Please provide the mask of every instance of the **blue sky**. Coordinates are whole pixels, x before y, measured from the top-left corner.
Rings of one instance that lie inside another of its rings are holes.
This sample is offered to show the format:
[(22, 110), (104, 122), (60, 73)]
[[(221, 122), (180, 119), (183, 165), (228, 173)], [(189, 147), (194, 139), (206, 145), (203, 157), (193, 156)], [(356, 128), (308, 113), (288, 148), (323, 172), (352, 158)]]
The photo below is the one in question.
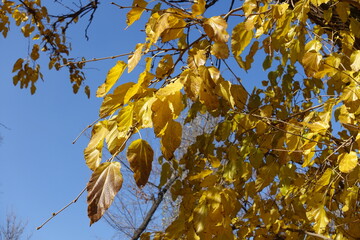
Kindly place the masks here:
[[(0, 148), (0, 165), (2, 170), (0, 176), (0, 222), (4, 221), (7, 212), (13, 212), (21, 219), (28, 222), (27, 233), (32, 233), (32, 239), (40, 240), (75, 239), (110, 239), (115, 233), (104, 221), (100, 221), (89, 228), (89, 221), (87, 217), (86, 193), (73, 205), (55, 218), (39, 231), (34, 230), (54, 212), (60, 209), (77, 196), (84, 187), (89, 179), (91, 172), (84, 163), (83, 156), (83, 150), (89, 141), (85, 135), (73, 146), (72, 142), (75, 138), (84, 128), (98, 117), (98, 110), (102, 100), (95, 97), (96, 88), (104, 81), (107, 72), (117, 60), (110, 60), (87, 65), (87, 84), (91, 86), (92, 94), (90, 101), (81, 89), (77, 95), (73, 94), (66, 69), (59, 72), (46, 70), (46, 65), (42, 66), (45, 82), (38, 81), (36, 94), (31, 96), (29, 90), (13, 86), (11, 71), (13, 63), (20, 57), (26, 57), (28, 41), (19, 34), (17, 27), (13, 26), (7, 39), (0, 38), (0, 48), (2, 55), (0, 59), (0, 123), (6, 125), (10, 130), (0, 127), (0, 133), (3, 138)], [(73, 56), (84, 56), (88, 58), (103, 57), (132, 51), (136, 42), (142, 40), (137, 33), (138, 27), (127, 30), (124, 35), (125, 21), (125, 10), (120, 10), (108, 3), (102, 3), (96, 14), (95, 19), (89, 31), (90, 41), (86, 42), (84, 36), (84, 25), (80, 25), (71, 30), (69, 39), (73, 41)]]

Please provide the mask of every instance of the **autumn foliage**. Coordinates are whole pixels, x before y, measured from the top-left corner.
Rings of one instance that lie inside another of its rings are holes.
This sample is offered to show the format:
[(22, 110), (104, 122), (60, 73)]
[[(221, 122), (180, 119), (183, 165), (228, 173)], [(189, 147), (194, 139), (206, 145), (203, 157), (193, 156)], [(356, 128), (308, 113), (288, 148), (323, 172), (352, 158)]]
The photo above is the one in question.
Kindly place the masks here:
[[(159, 189), (170, 188), (172, 200), (181, 199), (177, 217), (161, 232), (142, 232), (142, 239), (305, 239), (360, 239), (360, 205), (359, 190), (360, 169), (358, 157), (360, 142), (359, 126), (360, 108), (360, 3), (355, 0), (309, 0), (281, 1), (261, 0), (229, 1), (221, 0), (173, 1), (157, 0), (153, 1), (136, 0), (113, 3), (121, 15), (127, 10), (127, 24), (130, 28), (136, 21), (147, 37), (139, 40), (131, 53), (122, 55), (108, 72), (105, 81), (96, 91), (96, 96), (104, 99), (99, 111), (100, 120), (92, 128), (91, 140), (84, 152), (86, 164), (94, 172), (87, 186), (90, 222), (94, 223), (101, 218), (122, 186), (121, 164), (114, 160), (118, 154), (125, 152), (139, 189), (147, 184), (154, 159), (154, 148), (160, 148), (162, 155), (159, 162), (163, 169)], [(0, 30), (5, 37), (8, 30), (9, 18), (13, 19), (27, 37), (32, 36), (33, 42), (30, 60), (19, 59), (14, 66), (14, 83), (26, 88), (29, 84), (34, 93), (36, 80), (40, 77), (39, 66), (31, 69), (29, 61), (36, 61), (41, 51), (51, 53), (49, 68), (69, 67), (71, 80), (75, 92), (84, 84), (82, 69), (88, 60), (75, 62), (67, 59), (68, 50), (65, 24), (79, 16), (70, 16), (61, 20), (49, 16), (39, 0), (14, 2), (3, 0), (0, 9), (1, 18)], [(197, 116), (205, 113), (217, 120), (216, 127), (196, 137), (183, 155), (177, 151), (181, 143), (184, 126), (192, 122)], [(151, 145), (137, 133), (150, 128), (160, 143)], [(142, 69), (136, 82), (128, 82), (125, 75), (136, 69)], [(267, 72), (268, 79), (256, 79), (249, 73), (254, 69)], [(87, 11), (93, 11), (98, 1), (91, 1)], [(102, 159), (104, 150), (111, 152), (112, 158)], [(252, 89), (243, 87), (247, 81), (252, 81)], [(53, 23), (48, 30), (44, 22)], [(256, 59), (262, 66), (252, 65)], [(168, 180), (175, 183), (166, 186)]]

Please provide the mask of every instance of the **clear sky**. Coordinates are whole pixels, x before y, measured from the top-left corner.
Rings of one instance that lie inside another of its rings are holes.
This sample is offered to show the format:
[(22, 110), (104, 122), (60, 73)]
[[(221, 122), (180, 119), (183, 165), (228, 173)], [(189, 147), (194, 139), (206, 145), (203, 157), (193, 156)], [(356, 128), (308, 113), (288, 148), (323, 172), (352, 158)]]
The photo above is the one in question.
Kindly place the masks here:
[[(89, 124), (97, 119), (101, 100), (95, 97), (96, 88), (104, 81), (107, 72), (117, 60), (110, 60), (87, 65), (87, 84), (91, 87), (92, 95), (89, 101), (81, 89), (77, 95), (72, 94), (72, 89), (66, 70), (58, 72), (45, 70), (47, 65), (42, 66), (45, 77), (45, 82), (38, 81), (36, 94), (31, 96), (29, 90), (13, 86), (11, 72), (12, 66), (18, 57), (27, 57), (28, 41), (19, 34), (17, 27), (13, 26), (7, 39), (0, 38), (0, 123), (6, 125), (10, 130), (0, 127), (0, 133), (3, 139), (0, 148), (0, 223), (4, 221), (7, 212), (13, 212), (21, 219), (28, 222), (26, 234), (32, 233), (32, 239), (39, 240), (90, 239), (110, 239), (115, 233), (103, 220), (89, 227), (89, 221), (87, 217), (86, 193), (80, 198), (78, 202), (56, 217), (39, 231), (34, 230), (54, 212), (60, 209), (73, 199), (85, 186), (90, 177), (91, 172), (84, 163), (83, 156), (83, 150), (89, 141), (85, 135), (73, 146), (72, 142), (76, 136)], [(70, 34), (70, 38), (73, 42), (73, 56), (86, 56), (87, 58), (104, 57), (132, 51), (136, 42), (143, 41), (136, 32), (139, 28), (135, 26), (124, 34), (126, 10), (121, 10), (105, 1), (97, 11), (94, 21), (89, 31), (90, 41), (86, 42), (84, 36), (84, 25), (74, 28)]]

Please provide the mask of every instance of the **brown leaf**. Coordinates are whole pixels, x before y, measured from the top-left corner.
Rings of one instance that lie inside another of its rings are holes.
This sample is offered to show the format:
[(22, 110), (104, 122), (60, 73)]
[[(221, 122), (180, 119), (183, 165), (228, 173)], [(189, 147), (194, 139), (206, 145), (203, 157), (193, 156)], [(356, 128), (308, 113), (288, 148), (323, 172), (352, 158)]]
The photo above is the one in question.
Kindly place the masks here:
[(112, 203), (115, 196), (121, 188), (123, 180), (122, 175), (120, 171), (120, 162), (105, 162), (100, 165), (93, 173), (87, 185), (88, 197), (87, 195), (88, 211), (88, 216), (90, 219), (90, 225), (91, 225), (99, 220)]

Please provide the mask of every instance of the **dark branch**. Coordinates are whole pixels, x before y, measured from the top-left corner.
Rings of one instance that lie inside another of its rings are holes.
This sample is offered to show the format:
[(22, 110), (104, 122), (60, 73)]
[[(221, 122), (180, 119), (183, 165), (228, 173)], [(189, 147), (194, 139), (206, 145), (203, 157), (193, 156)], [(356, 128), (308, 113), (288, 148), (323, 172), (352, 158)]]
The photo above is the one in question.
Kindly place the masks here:
[(156, 199), (155, 199), (151, 208), (145, 217), (142, 223), (136, 230), (131, 240), (137, 240), (145, 230), (155, 212), (161, 203), (162, 201), (164, 196), (169, 189), (178, 177), (178, 176), (173, 175), (169, 180), (165, 186), (160, 190)]

